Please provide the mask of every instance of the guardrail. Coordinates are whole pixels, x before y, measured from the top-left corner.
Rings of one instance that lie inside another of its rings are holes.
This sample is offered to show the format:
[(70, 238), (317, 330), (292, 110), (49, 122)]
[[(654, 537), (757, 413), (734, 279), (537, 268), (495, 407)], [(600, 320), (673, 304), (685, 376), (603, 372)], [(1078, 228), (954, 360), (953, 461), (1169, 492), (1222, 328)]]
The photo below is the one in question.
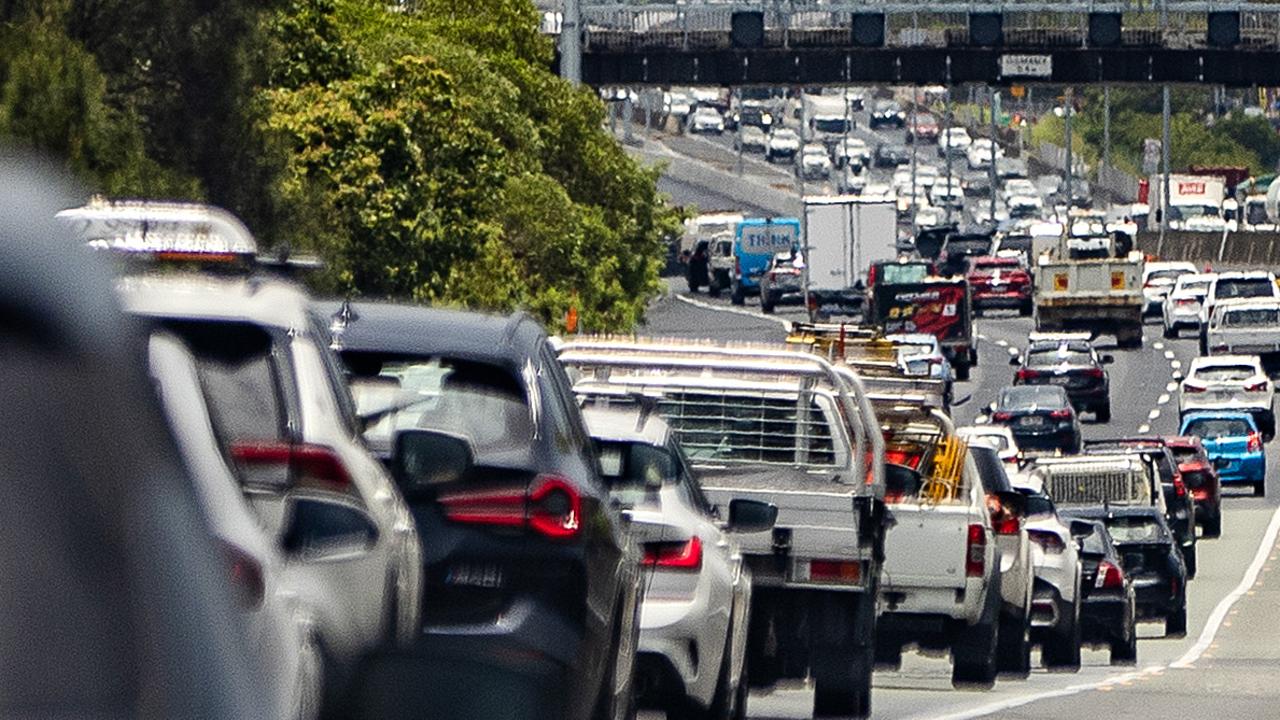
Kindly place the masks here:
[(1140, 251), (1169, 260), (1184, 260), (1200, 264), (1225, 263), (1233, 265), (1280, 265), (1280, 233), (1264, 232), (1208, 233), (1203, 232), (1167, 231), (1162, 245), (1157, 231), (1141, 231), (1136, 238), (1136, 246)]

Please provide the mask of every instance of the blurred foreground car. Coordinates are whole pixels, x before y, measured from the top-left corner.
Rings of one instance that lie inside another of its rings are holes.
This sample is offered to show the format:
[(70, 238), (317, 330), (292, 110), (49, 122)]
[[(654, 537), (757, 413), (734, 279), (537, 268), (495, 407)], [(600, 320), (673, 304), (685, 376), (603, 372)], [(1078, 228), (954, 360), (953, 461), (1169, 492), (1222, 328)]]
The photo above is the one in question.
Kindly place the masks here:
[(1070, 527), (1059, 516), (1052, 500), (1043, 490), (1043, 486), (1037, 479), (1016, 476), (1015, 489), (1025, 496), (1025, 523), (1031, 543), (1031, 559), (1035, 574), (1031, 620), (1033, 640), (1042, 646), (1042, 662), (1046, 667), (1064, 669), (1078, 667), (1080, 660), (1080, 646), (1083, 629), (1080, 623), (1082, 595), (1081, 564), (1077, 546)]
[(236, 595), (233, 567), (213, 536), (145, 373), (145, 338), (133, 332), (117, 308), (103, 258), (93, 258), (53, 214), (79, 201), (42, 162), (6, 150), (0, 157), (0, 308), (0, 366), (6, 381), (0, 384), (0, 471), (6, 487), (0, 510), (4, 625), (0, 632), (0, 665), (6, 669), (0, 688), (0, 716), (54, 718), (205, 718), (211, 720), (273, 717), (263, 698), (274, 696), (274, 675), (251, 649)]
[[(717, 517), (717, 510), (706, 499), (669, 426), (650, 409), (591, 407), (584, 412), (612, 498), (630, 514), (630, 532), (644, 550), (644, 592), (637, 664), (637, 683), (641, 700), (655, 702), (674, 717), (745, 718), (748, 683), (744, 676), (752, 578), (730, 531), (758, 532), (772, 528), (777, 508), (750, 500), (732, 500), (726, 523)], [(749, 513), (756, 521), (744, 520)]]
[[(333, 341), (348, 369), (362, 415), (381, 410), (380, 419), (366, 424), (363, 436), (383, 458), (412, 457), (414, 461), (395, 470), (424, 542), (425, 583), (422, 621), (414, 653), (428, 660), (445, 659), (465, 684), (458, 699), (431, 717), (488, 718), (499, 707), (503, 717), (619, 718), (631, 713), (638, 620), (640, 559), (637, 548), (625, 534), (623, 520), (599, 474), (596, 456), (568, 381), (540, 326), (526, 314), (504, 317), (379, 303), (320, 303), (321, 312), (332, 318)], [(423, 678), (426, 687), (459, 693)], [(521, 703), (519, 716), (507, 703)]]

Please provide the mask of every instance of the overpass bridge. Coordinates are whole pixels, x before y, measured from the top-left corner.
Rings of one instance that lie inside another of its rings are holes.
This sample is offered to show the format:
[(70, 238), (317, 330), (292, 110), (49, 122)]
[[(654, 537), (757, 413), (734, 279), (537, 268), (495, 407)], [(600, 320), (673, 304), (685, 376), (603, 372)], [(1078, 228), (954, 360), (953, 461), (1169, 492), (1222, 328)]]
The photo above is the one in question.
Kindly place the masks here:
[(698, 0), (648, 4), (589, 0), (539, 0), (546, 32), (562, 36), (556, 63), (574, 62), (575, 40), (580, 51), (580, 79), (589, 85), (767, 85), (856, 83), (927, 84), (975, 82), (999, 85), (1033, 82), (1061, 84), (1202, 83), (1235, 87), (1280, 86), (1280, 2), (1210, 2), (1179, 0), (1136, 2), (1086, 2), (1079, 0), (1009, 0), (990, 2), (903, 0), (774, 0), (770, 2), (725, 2)]

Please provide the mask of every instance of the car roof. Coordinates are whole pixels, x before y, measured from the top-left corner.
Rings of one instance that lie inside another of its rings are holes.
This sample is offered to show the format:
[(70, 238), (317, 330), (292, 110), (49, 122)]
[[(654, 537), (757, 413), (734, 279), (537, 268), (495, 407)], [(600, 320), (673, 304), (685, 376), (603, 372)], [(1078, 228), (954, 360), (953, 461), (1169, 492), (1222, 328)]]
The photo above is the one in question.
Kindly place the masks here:
[(1144, 274), (1150, 274), (1154, 272), (1165, 270), (1184, 270), (1189, 268), (1191, 273), (1197, 273), (1196, 266), (1192, 263), (1185, 261), (1153, 261), (1145, 264), (1144, 270)]
[[(350, 302), (350, 316), (341, 328), (335, 328), (335, 340), (341, 350), (410, 355), (444, 355), (482, 361), (510, 361), (545, 335), (538, 322), (523, 312), (502, 316), (477, 312), (434, 308), (404, 303), (378, 302)], [(315, 307), (327, 317), (333, 317), (343, 309), (343, 302), (314, 302)]]
[(1093, 519), (1101, 519), (1109, 517), (1131, 517), (1144, 516), (1163, 520), (1163, 515), (1157, 506), (1151, 505), (1112, 505), (1108, 506), (1069, 506), (1059, 510), (1060, 515), (1067, 517)]
[(117, 294), (126, 310), (135, 314), (151, 316), (219, 320), (245, 320), (257, 324), (287, 329), (305, 329), (309, 323), (309, 297), (302, 288), (288, 281), (264, 276), (231, 277), (195, 272), (177, 273), (148, 273), (123, 277), (116, 282)]
[(588, 405), (581, 411), (589, 433), (594, 438), (599, 440), (621, 442), (642, 443), (658, 447), (665, 446), (671, 435), (670, 427), (657, 413), (633, 406), (629, 407)]
[(1214, 367), (1221, 367), (1239, 365), (1249, 365), (1261, 367), (1261, 361), (1257, 355), (1234, 355), (1223, 355), (1201, 356), (1192, 359), (1189, 372), (1193, 372), (1200, 369)]
[(1056, 385), (1014, 385), (1012, 386), (1007, 386), (1001, 390), (1001, 397), (1007, 394), (1016, 395), (1033, 395), (1037, 394), (1046, 395), (1052, 395), (1057, 399), (1065, 400), (1067, 396), (1064, 388)]

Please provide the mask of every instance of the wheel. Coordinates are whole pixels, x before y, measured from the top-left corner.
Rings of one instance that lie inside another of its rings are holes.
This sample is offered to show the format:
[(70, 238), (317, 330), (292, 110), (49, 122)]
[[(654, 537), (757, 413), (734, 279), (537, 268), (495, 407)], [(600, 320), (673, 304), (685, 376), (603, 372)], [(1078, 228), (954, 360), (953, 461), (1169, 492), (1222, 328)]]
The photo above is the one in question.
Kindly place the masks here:
[[(872, 639), (874, 632), (876, 593), (874, 588), (868, 595), (869, 599), (859, 599), (851, 603), (845, 599), (828, 603), (812, 618), (815, 622), (816, 641), (812, 655), (811, 670), (815, 685), (814, 718), (834, 716), (862, 718), (870, 716), (874, 652)], [(839, 644), (825, 644), (834, 641)]]
[(714, 298), (719, 297), (722, 288), (721, 287), (718, 279), (714, 273), (708, 283), (707, 290), (708, 296)]
[(874, 649), (874, 658), (876, 669), (891, 671), (896, 671), (901, 668), (902, 658), (902, 650), (900, 645), (877, 642)]
[(1078, 599), (1066, 628), (1059, 628), (1044, 640), (1042, 651), (1042, 663), (1048, 670), (1056, 672), (1077, 672), (1081, 664), (1081, 633), (1079, 619)]
[(1264, 497), (1266, 493), (1265, 479), (1260, 479), (1255, 481), (1253, 487), (1253, 495), (1256, 497)]
[(1026, 679), (1031, 673), (1031, 651), (1032, 647), (1029, 614), (1019, 617), (1002, 614), (998, 634), (997, 666), (1000, 673), (1019, 679)]
[(1204, 537), (1209, 538), (1219, 538), (1221, 534), (1222, 519), (1220, 513), (1219, 515), (1210, 517), (1206, 519), (1203, 525)]
[(1020, 316), (1024, 317), (1028, 317), (1032, 315), (1034, 306), (1032, 301), (1028, 301), (1019, 308), (1019, 312)]
[(1166, 325), (1163, 328), (1163, 337), (1167, 339), (1172, 339), (1176, 338), (1177, 334), (1177, 330)]
[(731, 283), (731, 303), (737, 306), (741, 306), (745, 304), (745, 294), (740, 284), (736, 283)]
[(982, 317), (982, 307), (976, 304), (973, 307), (973, 315), (976, 317)]
[(668, 720), (737, 720), (745, 716), (745, 708), (747, 684), (743, 676), (735, 687), (732, 675), (732, 644), (733, 630), (731, 625), (723, 653), (715, 691), (709, 707), (703, 708), (689, 698), (682, 698), (666, 711)]
[(1111, 665), (1135, 665), (1137, 660), (1137, 643), (1136, 628), (1130, 618), (1128, 630), (1128, 638), (1124, 640), (1112, 640), (1110, 644), (1110, 656), (1109, 661)]
[(1188, 550), (1184, 548), (1184, 562), (1188, 579), (1192, 579), (1196, 576), (1197, 558), (1197, 554), (1196, 545), (1193, 543)]
[[(616, 650), (610, 654), (609, 664), (601, 680), (598, 698), (592, 716), (593, 720), (634, 720), (636, 712), (634, 686), (634, 653), (637, 642), (637, 637), (624, 638), (622, 615), (627, 605), (620, 597), (617, 607), (612, 647)], [(633, 654), (632, 662), (628, 663), (625, 670), (627, 677), (619, 677), (624, 671), (619, 661), (628, 651)]]
[(998, 624), (993, 621), (972, 626), (966, 629), (952, 651), (953, 664), (952, 683), (954, 687), (974, 687), (988, 689), (994, 686), (998, 670), (997, 654), (998, 636)]
[(776, 301), (771, 294), (761, 294), (761, 311), (766, 314), (771, 314), (774, 312)]
[(954, 365), (955, 379), (961, 381), (968, 381), (970, 378), (970, 365), (966, 362), (964, 363), (958, 363)]
[(1165, 624), (1166, 637), (1177, 638), (1186, 637), (1187, 617), (1185, 601), (1184, 596), (1180, 608), (1167, 616)]
[(1111, 411), (1110, 404), (1108, 401), (1106, 404), (1098, 407), (1095, 411), (1096, 418), (1099, 423), (1109, 423), (1111, 419)]

